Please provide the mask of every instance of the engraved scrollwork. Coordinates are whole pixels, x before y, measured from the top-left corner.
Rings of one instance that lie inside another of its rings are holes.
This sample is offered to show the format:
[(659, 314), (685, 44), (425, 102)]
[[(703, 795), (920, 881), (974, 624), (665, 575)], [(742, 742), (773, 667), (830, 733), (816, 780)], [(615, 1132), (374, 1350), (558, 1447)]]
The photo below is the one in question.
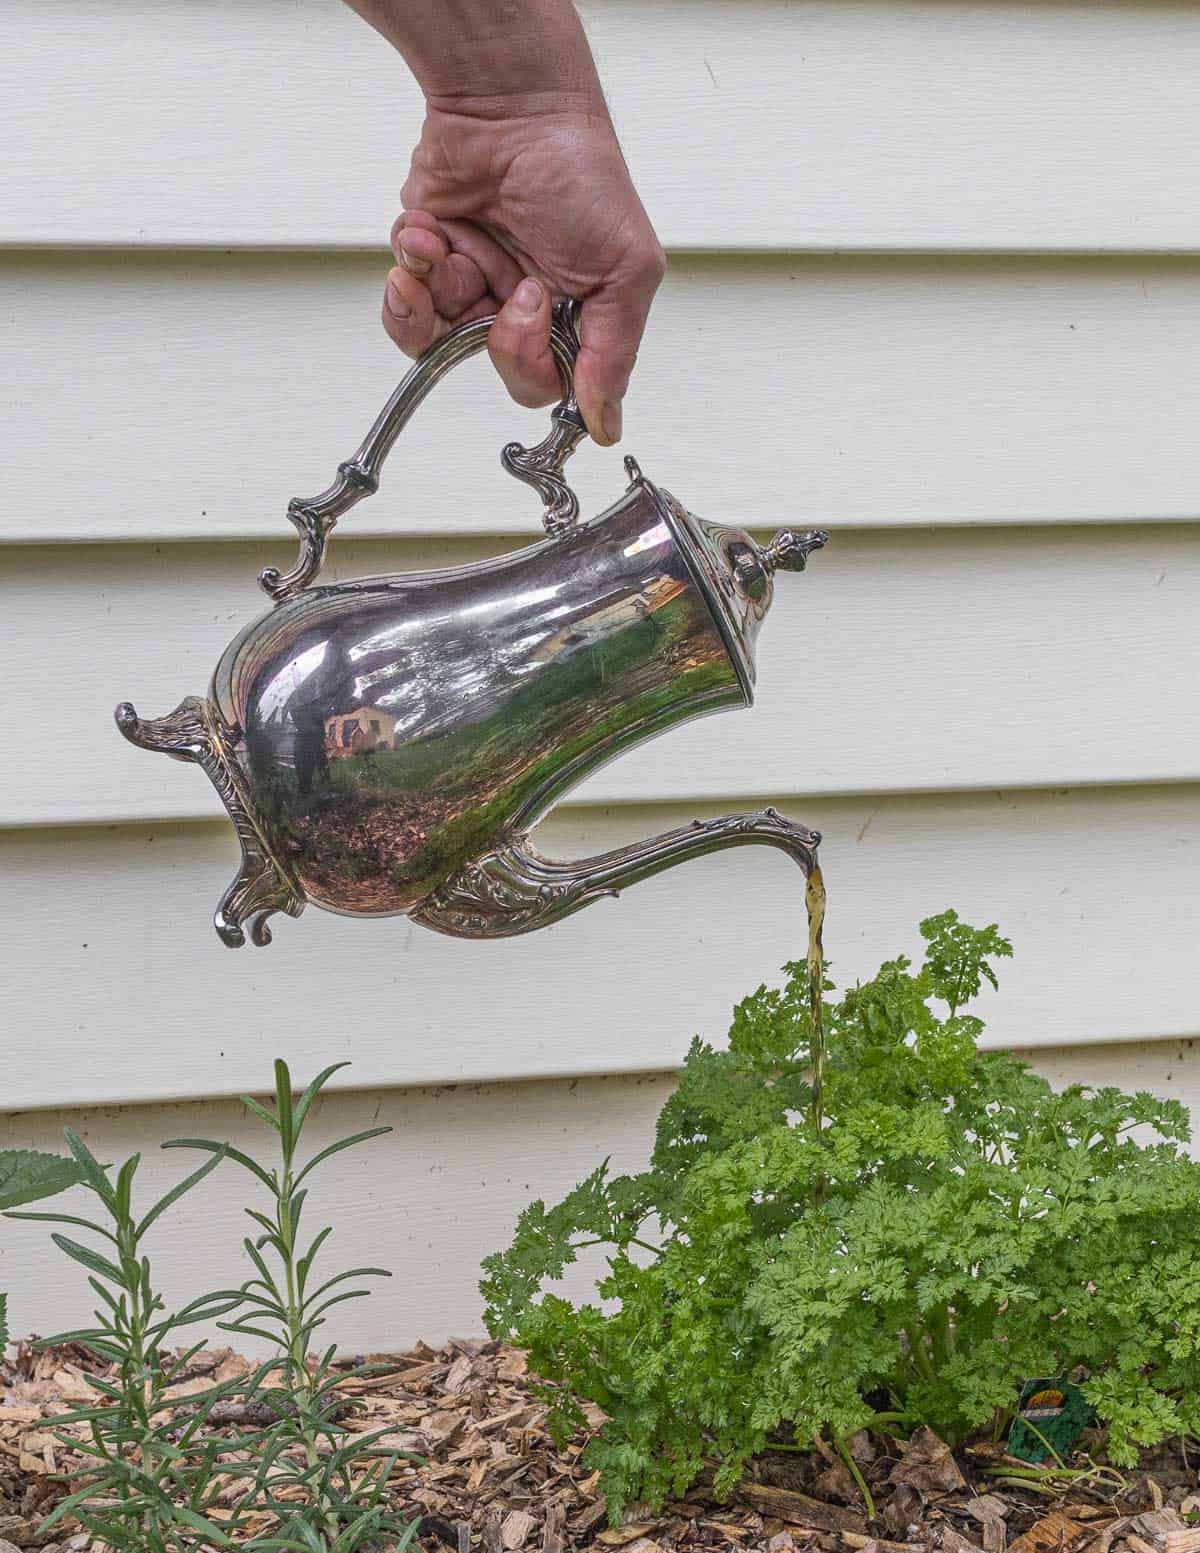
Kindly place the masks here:
[(510, 936), (534, 930), (570, 913), (595, 898), (617, 894), (612, 886), (594, 883), (582, 873), (556, 878), (552, 875), (564, 865), (551, 864), (530, 846), (526, 837), (521, 837), (465, 866), (411, 914), (413, 920), (452, 936), (479, 938)]
[(573, 367), (580, 348), (579, 329), (580, 304), (569, 299), (554, 305), (554, 333), (559, 339), (568, 364), (564, 379), (567, 395), (553, 411), (551, 430), (541, 442), (528, 448), (517, 442), (508, 443), (501, 452), (502, 464), (510, 474), (537, 490), (544, 503), (543, 523), (549, 535), (557, 537), (568, 533), (579, 520), (578, 498), (563, 477), (563, 466), (586, 434), (586, 427), (576, 401), (573, 384)]
[(274, 567), (264, 568), (259, 575), (259, 585), (278, 603), (307, 587), (318, 575), (323, 565), (329, 538), (340, 516), (365, 497), (378, 489), (378, 476), (355, 459), (339, 465), (336, 481), (320, 496), (310, 499), (294, 498), (289, 504), (286, 515), (300, 536), (300, 551), (296, 565), (284, 574)]
[(120, 703), (114, 715), (118, 728), (129, 743), (199, 765), (212, 782), (234, 826), (242, 853), (239, 871), (223, 895), (213, 918), (217, 934), (228, 947), (240, 947), (245, 941), (247, 925), (252, 942), (262, 947), (272, 940), (267, 918), (279, 911), (297, 918), (304, 910), (305, 898), (272, 857), (247, 810), (218, 734), (208, 714), (208, 704), (198, 697), (188, 697), (172, 712), (160, 719), (141, 719), (129, 702)]
[(523, 834), (468, 864), (410, 913), (414, 921), (453, 936), (480, 938), (511, 936), (535, 930), (573, 913), (595, 899), (618, 894), (621, 890), (690, 858), (740, 844), (768, 844), (784, 850), (810, 876), (816, 867), (820, 834), (769, 808), (699, 821), (632, 845), (576, 862), (555, 861), (539, 854)]
[(579, 502), (575, 493), (562, 477), (562, 467), (586, 434), (585, 423), (573, 403), (569, 407), (559, 406), (552, 414), (553, 425), (550, 432), (541, 442), (530, 448), (516, 442), (509, 443), (502, 450), (501, 459), (506, 470), (516, 478), (536, 489), (544, 502), (543, 523), (548, 533), (555, 537), (569, 532), (579, 520)]

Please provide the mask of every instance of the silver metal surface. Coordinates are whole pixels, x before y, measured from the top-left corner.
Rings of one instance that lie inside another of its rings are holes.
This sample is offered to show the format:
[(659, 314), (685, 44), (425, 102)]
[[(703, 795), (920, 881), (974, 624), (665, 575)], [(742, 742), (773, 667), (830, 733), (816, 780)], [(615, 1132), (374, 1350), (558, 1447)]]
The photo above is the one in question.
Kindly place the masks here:
[[(216, 930), (228, 945), (269, 942), (267, 917), (278, 910), (298, 917), (306, 901), (355, 917), (400, 914), (457, 936), (490, 937), (531, 931), (684, 859), (727, 846), (757, 843), (781, 847), (811, 874), (819, 836), (769, 810), (707, 821), (575, 864), (546, 859), (530, 844), (527, 833), (565, 791), (627, 748), (686, 720), (752, 700), (755, 637), (772, 599), (776, 567), (798, 570), (827, 536), (784, 531), (763, 549), (745, 532), (699, 520), (626, 460), (629, 488), (605, 513), (582, 525), (560, 467), (584, 432), (570, 393), (556, 410), (552, 432), (537, 449), (505, 448), (505, 466), (541, 492), (552, 537), (513, 553), (458, 568), (312, 587), (335, 519), (377, 484), (381, 462), (416, 405), (450, 366), (481, 348), (491, 321), (483, 318), (446, 337), (415, 365), (331, 490), (288, 509), (302, 536), (300, 563), (290, 572), (263, 574), (277, 605), (232, 641), (216, 667), (207, 700), (190, 697), (165, 719), (142, 720), (127, 702), (117, 708), (117, 725), (130, 742), (200, 764), (214, 782), (242, 842), (243, 866), (217, 908)], [(555, 356), (568, 372), (577, 347), (572, 314), (560, 309), (555, 322)]]
[[(338, 466), (335, 482), (315, 498), (292, 498), (286, 513), (300, 535), (300, 554), (296, 565), (285, 574), (270, 566), (260, 574), (260, 585), (274, 599), (286, 598), (310, 585), (320, 573), (330, 535), (339, 517), (379, 487), (381, 467), (402, 429), (435, 386), (457, 365), (484, 350), (494, 315), (468, 323), (437, 341), (414, 364), (389, 399), (352, 458)], [(586, 433), (573, 393), (573, 366), (579, 350), (577, 303), (566, 302), (555, 305), (551, 334), (551, 348), (563, 380), (564, 396), (552, 413), (552, 428), (546, 438), (532, 450), (511, 442), (501, 452), (502, 463), (510, 473), (537, 489), (545, 504), (543, 522), (551, 535), (567, 531), (578, 520), (578, 499), (562, 477), (562, 466)]]

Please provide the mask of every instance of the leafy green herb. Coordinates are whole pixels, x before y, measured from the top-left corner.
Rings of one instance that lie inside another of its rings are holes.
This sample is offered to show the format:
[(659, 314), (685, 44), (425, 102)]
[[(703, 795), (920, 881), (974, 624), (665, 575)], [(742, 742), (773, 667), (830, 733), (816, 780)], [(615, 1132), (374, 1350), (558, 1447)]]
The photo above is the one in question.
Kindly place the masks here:
[(100, 1301), (92, 1327), (56, 1334), (45, 1345), (77, 1341), (119, 1368), (116, 1382), (87, 1377), (97, 1395), (95, 1405), (78, 1408), (53, 1420), (59, 1426), (86, 1425), (84, 1441), (60, 1435), (68, 1446), (84, 1451), (90, 1464), (73, 1475), (72, 1492), (59, 1502), (43, 1526), (49, 1529), (69, 1513), (109, 1547), (159, 1553), (225, 1544), (230, 1523), (215, 1524), (207, 1516), (220, 1491), (223, 1470), (214, 1462), (218, 1445), (198, 1438), (214, 1404), (230, 1394), (231, 1386), (218, 1386), (190, 1400), (195, 1410), (182, 1422), (175, 1415), (179, 1403), (166, 1395), (203, 1343), (175, 1354), (168, 1344), (185, 1328), (228, 1313), (242, 1301), (239, 1290), (203, 1295), (171, 1313), (156, 1288), (143, 1241), (147, 1230), (164, 1209), (200, 1183), (222, 1161), (219, 1153), (174, 1187), (138, 1221), (133, 1209), (133, 1185), (141, 1158), (135, 1154), (122, 1165), (113, 1182), (73, 1130), (65, 1130), (76, 1180), (96, 1198), (98, 1219), (58, 1212), (9, 1212), (8, 1217), (65, 1225), (101, 1242), (100, 1250), (58, 1230), (51, 1235), (57, 1247), (87, 1271), (89, 1284)]
[[(77, 1183), (82, 1179), (80, 1168), (74, 1159), (31, 1150), (11, 1150), (0, 1150), (0, 1211), (12, 1209), (32, 1201), (48, 1198)], [(0, 1355), (8, 1341), (7, 1295), (0, 1292)]]
[[(273, 1107), (243, 1095), (244, 1106), (277, 1136), (279, 1164), (272, 1169), (229, 1145), (201, 1139), (180, 1139), (164, 1146), (200, 1149), (241, 1166), (264, 1192), (266, 1210), (245, 1209), (258, 1231), (243, 1243), (255, 1274), (240, 1290), (241, 1308), (235, 1319), (218, 1324), (232, 1333), (266, 1340), (278, 1349), (270, 1384), (262, 1386), (262, 1396), (279, 1416), (276, 1422), (252, 1438), (256, 1462), (253, 1506), (279, 1516), (278, 1530), (248, 1543), (253, 1552), (348, 1553), (385, 1537), (402, 1551), (415, 1534), (420, 1522), (404, 1523), (389, 1514), (384, 1492), (399, 1452), (375, 1449), (386, 1430), (352, 1435), (339, 1421), (345, 1394), (337, 1388), (348, 1372), (334, 1367), (335, 1346), (318, 1353), (312, 1340), (331, 1309), (345, 1301), (366, 1296), (360, 1279), (391, 1276), (384, 1269), (364, 1266), (321, 1278), (313, 1269), (333, 1227), (323, 1227), (304, 1245), (299, 1230), (313, 1172), (335, 1154), (392, 1130), (378, 1126), (329, 1144), (302, 1164), (297, 1157), (301, 1136), (315, 1098), (342, 1063), (325, 1068), (296, 1099), (287, 1064), (277, 1059)], [(369, 1374), (365, 1366), (349, 1374)]]
[[(825, 1007), (824, 1124), (813, 1124), (810, 1081), (812, 1032), (806, 966), (790, 963), (782, 989), (762, 987), (735, 1008), (727, 1051), (696, 1040), (661, 1116), (649, 1170), (613, 1178), (604, 1163), (558, 1206), (535, 1202), (520, 1217), (511, 1247), (483, 1264), (490, 1331), (526, 1345), (555, 1402), (552, 1420), (561, 1432), (582, 1426), (581, 1401), (598, 1403), (610, 1420), (588, 1448), (615, 1518), (635, 1498), (658, 1504), (712, 1466), (718, 1495), (734, 1487), (748, 1459), (774, 1441), (805, 1446), (820, 1432), (838, 1442), (862, 1426), (932, 1427), (954, 1444), (978, 1426), (1007, 1422), (1026, 1379), (1087, 1369), (1086, 1397), (1107, 1426), (1110, 1459), (1132, 1463), (1137, 1446), (1200, 1428), (1200, 1166), (1184, 1153), (1189, 1119), (1179, 1103), (1076, 1085), (1058, 1093), (1013, 1056), (978, 1051), (982, 1021), (963, 1010), (1012, 949), (994, 926), (976, 930), (948, 912), (920, 924), (927, 952), (919, 970), (901, 956)], [(576, 1306), (549, 1287), (588, 1245), (609, 1248), (599, 1302)]]
[(75, 1159), (31, 1150), (0, 1150), (0, 1210), (13, 1209), (31, 1201), (50, 1197), (78, 1183), (83, 1177), (82, 1169)]
[[(332, 1142), (301, 1164), (296, 1155), (313, 1103), (339, 1064), (323, 1070), (296, 1099), (286, 1063), (276, 1062), (273, 1108), (243, 1096), (246, 1107), (277, 1135), (281, 1160), (271, 1169), (229, 1144), (186, 1138), (165, 1146), (200, 1149), (210, 1157), (139, 1216), (134, 1211), (133, 1187), (140, 1160), (135, 1154), (111, 1177), (72, 1130), (66, 1130), (69, 1175), (98, 1201), (97, 1218), (57, 1212), (10, 1212), (8, 1216), (71, 1227), (51, 1234), (56, 1246), (83, 1268), (100, 1303), (94, 1326), (55, 1335), (45, 1345), (77, 1341), (117, 1367), (116, 1379), (89, 1376), (97, 1401), (54, 1419), (60, 1427), (84, 1425), (84, 1439), (62, 1434), (63, 1443), (89, 1457), (42, 1529), (73, 1515), (102, 1543), (121, 1553), (191, 1553), (235, 1546), (244, 1553), (350, 1553), (380, 1541), (403, 1553), (420, 1526), (391, 1516), (384, 1494), (397, 1453), (377, 1449), (382, 1432), (351, 1434), (338, 1422), (343, 1400), (337, 1382), (369, 1369), (334, 1370), (335, 1348), (316, 1354), (311, 1341), (332, 1307), (368, 1292), (357, 1281), (385, 1271), (366, 1267), (318, 1279), (313, 1267), (332, 1230), (324, 1227), (304, 1247), (299, 1228), (312, 1174), (326, 1159), (391, 1129), (381, 1126)], [(177, 1311), (167, 1312), (143, 1244), (153, 1225), (228, 1158), (243, 1168), (265, 1192), (268, 1212), (246, 1208), (259, 1232), (243, 1243), (256, 1275), (240, 1288), (199, 1295)], [(170, 1343), (184, 1327), (213, 1322), (231, 1332), (267, 1339), (275, 1352), (255, 1369), (188, 1398), (185, 1406), (168, 1394), (203, 1344), (172, 1352)], [(205, 1425), (260, 1418), (266, 1408), (267, 1426), (218, 1435)], [(273, 1530), (255, 1535), (252, 1518), (266, 1510), (277, 1518)]]

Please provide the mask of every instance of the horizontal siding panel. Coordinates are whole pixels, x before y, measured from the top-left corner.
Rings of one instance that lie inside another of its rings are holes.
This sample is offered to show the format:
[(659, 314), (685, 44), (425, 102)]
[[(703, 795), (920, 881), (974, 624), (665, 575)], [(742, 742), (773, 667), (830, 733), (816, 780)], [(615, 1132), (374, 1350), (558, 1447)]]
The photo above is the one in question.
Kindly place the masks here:
[[(483, 1315), (477, 1288), (482, 1257), (505, 1246), (518, 1214), (537, 1194), (559, 1199), (611, 1152), (614, 1170), (641, 1168), (653, 1144), (653, 1120), (672, 1084), (667, 1076), (329, 1096), (314, 1108), (306, 1128), (304, 1158), (345, 1135), (387, 1124), (394, 1132), (334, 1158), (310, 1179), (308, 1224), (336, 1226), (322, 1264), (327, 1275), (343, 1267), (383, 1266), (396, 1276), (371, 1280), (372, 1297), (348, 1302), (334, 1311), (322, 1337), (349, 1352), (394, 1352), (419, 1339), (435, 1342), (483, 1333)], [(0, 1118), (0, 1146), (62, 1149), (63, 1125), (75, 1127), (102, 1159), (118, 1162), (140, 1151), (135, 1202), (144, 1208), (185, 1175), (196, 1157), (157, 1148), (160, 1141), (182, 1136), (226, 1139), (260, 1157), (270, 1157), (263, 1136), (237, 1103), (35, 1113)], [(206, 1289), (240, 1285), (248, 1275), (243, 1249), (248, 1180), (233, 1167), (164, 1214), (146, 1244), (168, 1304), (179, 1305)], [(8, 1320), (15, 1336), (77, 1328), (94, 1301), (84, 1274), (49, 1244), (48, 1225), (13, 1221), (0, 1242), (0, 1284), (8, 1293)], [(563, 1285), (577, 1296), (586, 1294), (597, 1265), (584, 1261)], [(197, 1329), (217, 1345), (228, 1345), (229, 1334)], [(242, 1352), (260, 1352), (264, 1345), (238, 1339)], [(292, 1064), (298, 1080), (311, 1076), (307, 1068)], [(73, 1199), (63, 1196), (58, 1207), (71, 1212)]]
[[(764, 793), (815, 794), (1184, 781), (1200, 778), (1200, 632), (1200, 525), (1133, 528), (965, 529), (839, 535), (803, 577), (782, 576), (759, 645), (759, 697), (755, 708), (705, 718), (634, 749), (590, 778), (575, 795), (593, 801), (756, 799)], [(205, 816), (221, 810), (203, 774), (124, 743), (109, 720), (116, 701), (130, 699), (143, 716), (163, 716), (185, 695), (203, 693), (221, 649), (266, 604), (254, 581), (261, 562), (291, 554), (282, 545), (14, 548), (5, 555), (3, 606), (9, 648), (0, 661), (0, 732), (6, 752), (0, 823), (14, 825)], [(462, 562), (480, 551), (479, 543), (356, 542), (334, 545), (334, 578)]]
[[(665, 242), (676, 248), (1195, 250), (1200, 247), (1200, 123), (1194, 107), (1200, 69), (1200, 13), (1189, 3), (1007, 3), (985, 0), (594, 0), (582, 8), (631, 165)], [(378, 245), (385, 241), (421, 115), (417, 89), (389, 47), (347, 11), (327, 0), (7, 0), (0, 15), (0, 54), (8, 84), (0, 97), (0, 143), (23, 149), (9, 170), (0, 239), (21, 244)]]
[[(1195, 519), (1200, 513), (1200, 263), (1189, 261), (691, 259), (676, 260), (656, 307), (628, 403), (626, 444), (654, 475), (712, 514), (851, 526)], [(385, 262), (365, 256), (87, 255), (0, 256), (0, 318), (5, 322), (8, 369), (0, 386), (0, 419), (12, 429), (0, 541), (264, 537), (287, 543), (286, 500), (323, 489), (340, 460), (350, 455), (406, 365), (376, 323)], [(498, 449), (511, 438), (540, 439), (547, 415), (512, 406), (482, 359), (454, 374), (406, 430), (385, 469), (382, 491), (344, 521), (349, 535), (534, 532), (540, 519), (536, 497), (498, 470)], [(618, 455), (585, 444), (569, 466), (587, 512), (603, 507), (622, 483)]]
[[(434, 1343), (483, 1331), (477, 1285), (482, 1257), (506, 1245), (517, 1215), (536, 1195), (556, 1202), (607, 1156), (615, 1173), (643, 1168), (652, 1149), (654, 1120), (673, 1083), (670, 1074), (631, 1077), (331, 1095), (314, 1108), (305, 1136), (313, 1152), (342, 1136), (386, 1123), (393, 1133), (333, 1158), (314, 1179), (309, 1210), (317, 1223), (336, 1222), (332, 1251), (338, 1266), (384, 1265), (399, 1275), (375, 1284), (372, 1298), (343, 1305), (329, 1330), (344, 1352), (394, 1351), (421, 1339)], [(0, 1118), (3, 1146), (59, 1149), (64, 1124), (79, 1130), (98, 1157), (119, 1161), (140, 1150), (139, 1201), (147, 1204), (186, 1174), (186, 1158), (154, 1147), (159, 1140), (182, 1136), (215, 1137), (262, 1155), (262, 1132), (234, 1102), (46, 1112)], [(169, 1210), (147, 1244), (169, 1304), (181, 1304), (198, 1293), (197, 1268), (209, 1288), (233, 1286), (245, 1279), (241, 1180), (231, 1172)], [(10, 1222), (0, 1243), (0, 1284), (9, 1292), (9, 1322), (18, 1337), (76, 1326), (91, 1297), (82, 1274), (62, 1260), (51, 1278), (46, 1225)], [(1035, 1053), (1035, 1066), (1057, 1086), (1073, 1081), (1139, 1088), (1200, 1108), (1200, 1042), (1052, 1050)], [(598, 1268), (586, 1252), (560, 1285), (562, 1293), (577, 1299), (590, 1294)], [(295, 1066), (297, 1079), (309, 1077), (309, 1069)]]
[[(695, 860), (537, 934), (484, 944), (445, 939), (400, 919), (355, 921), (310, 910), (298, 923), (280, 919), (270, 947), (229, 952), (211, 932), (210, 912), (236, 865), (236, 845), (224, 825), (9, 832), (0, 837), (6, 960), (6, 1104), (13, 1108), (220, 1095), (260, 1084), (282, 1050), (299, 1071), (349, 1057), (341, 1082), (366, 1087), (672, 1068), (694, 1035), (723, 1037), (733, 1003), (803, 949), (804, 927), (799, 874), (779, 854), (748, 848)], [(918, 949), (917, 920), (953, 904), (971, 921), (998, 921), (1014, 938), (1018, 958), (981, 1004), (994, 1042), (1033, 1047), (1200, 1035), (1193, 970), (1200, 933), (1200, 787), (839, 801), (775, 801), (820, 829), (831, 903), (825, 939), (836, 977), (845, 985), (896, 953)], [(674, 804), (632, 809), (559, 811), (538, 834), (549, 855), (578, 857), (675, 826), (707, 810)]]

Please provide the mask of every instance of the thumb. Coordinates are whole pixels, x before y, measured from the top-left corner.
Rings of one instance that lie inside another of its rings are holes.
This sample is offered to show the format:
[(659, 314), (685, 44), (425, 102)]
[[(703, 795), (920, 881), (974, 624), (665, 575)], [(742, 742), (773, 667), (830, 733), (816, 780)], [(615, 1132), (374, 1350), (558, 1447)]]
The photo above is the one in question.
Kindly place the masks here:
[(660, 248), (632, 278), (611, 281), (588, 297), (583, 303), (580, 327), (581, 346), (574, 372), (576, 399), (591, 437), (601, 446), (610, 446), (620, 439), (622, 427), (621, 402), (626, 392), (646, 324), (650, 306), (666, 266)]

